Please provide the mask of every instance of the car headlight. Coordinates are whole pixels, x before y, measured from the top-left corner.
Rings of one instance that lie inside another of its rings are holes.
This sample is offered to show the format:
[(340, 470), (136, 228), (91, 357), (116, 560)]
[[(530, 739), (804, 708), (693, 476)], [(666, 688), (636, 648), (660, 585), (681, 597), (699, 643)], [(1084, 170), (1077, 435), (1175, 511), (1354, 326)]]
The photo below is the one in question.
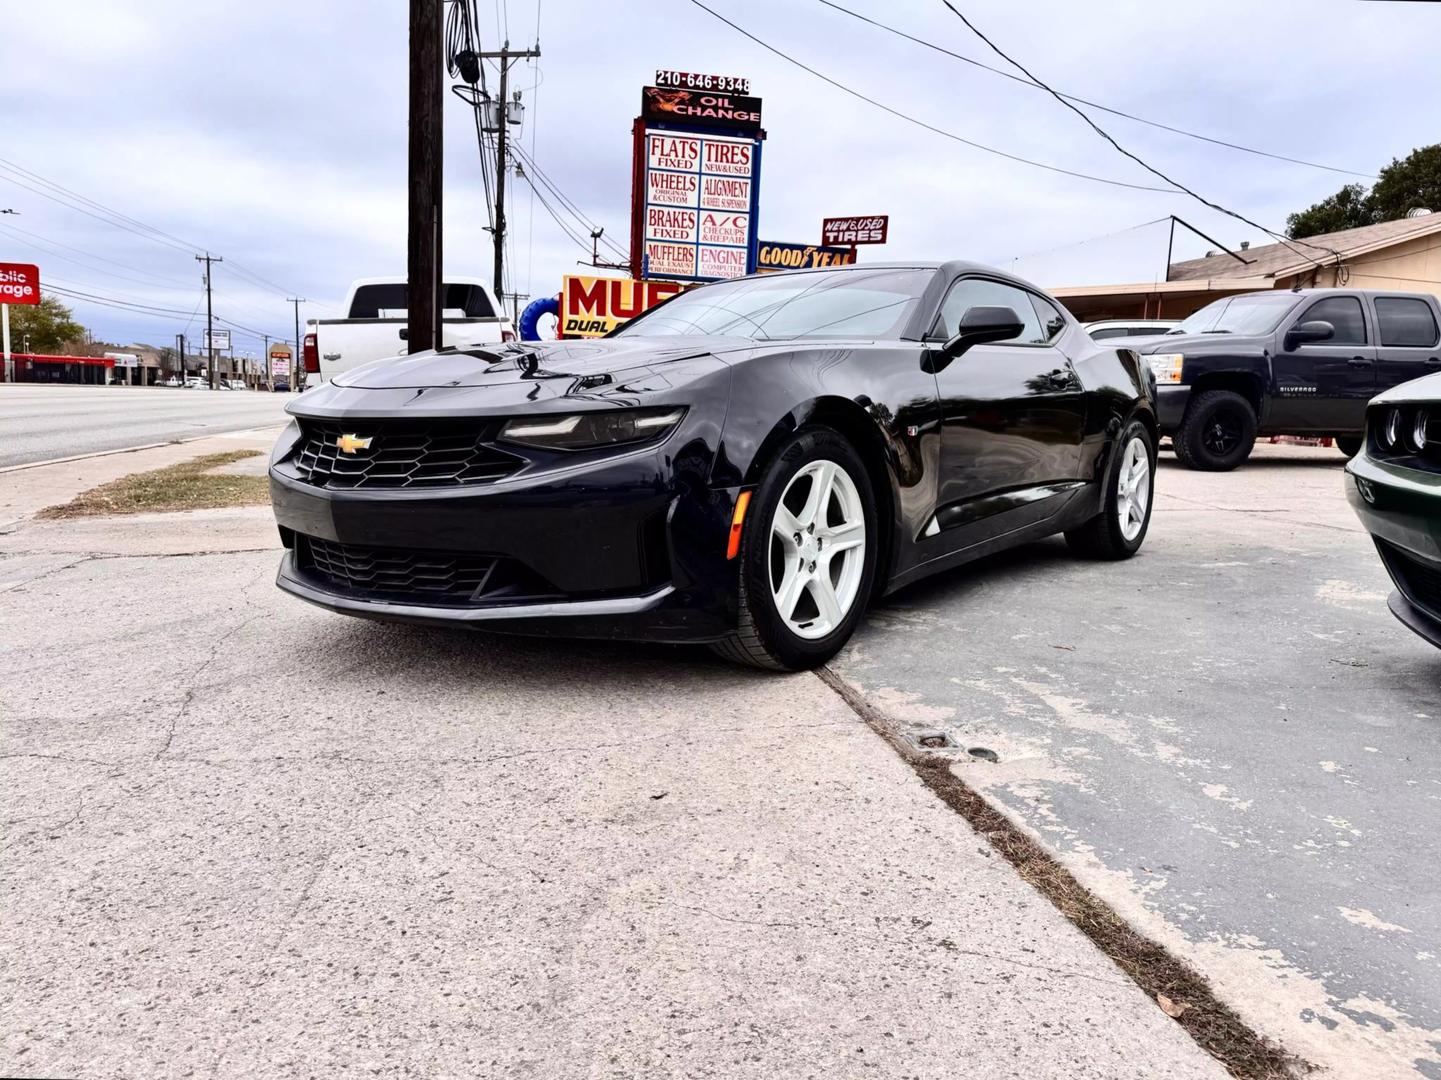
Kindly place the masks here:
[(1396, 408), (1391, 408), (1385, 413), (1380, 433), (1380, 441), (1383, 448), (1391, 449), (1397, 447), (1401, 426), (1401, 411)]
[(1429, 414), (1427, 410), (1421, 409), (1416, 412), (1412, 432), (1412, 447), (1418, 454), (1425, 449), (1428, 443), (1427, 428), (1429, 421)]
[(560, 450), (581, 450), (653, 441), (662, 438), (675, 428), (685, 414), (684, 407), (667, 407), (539, 416), (514, 419), (505, 424), (499, 437), (504, 441), (523, 445)]
[(1166, 354), (1151, 354), (1146, 357), (1158, 384), (1180, 384), (1184, 355), (1176, 352)]

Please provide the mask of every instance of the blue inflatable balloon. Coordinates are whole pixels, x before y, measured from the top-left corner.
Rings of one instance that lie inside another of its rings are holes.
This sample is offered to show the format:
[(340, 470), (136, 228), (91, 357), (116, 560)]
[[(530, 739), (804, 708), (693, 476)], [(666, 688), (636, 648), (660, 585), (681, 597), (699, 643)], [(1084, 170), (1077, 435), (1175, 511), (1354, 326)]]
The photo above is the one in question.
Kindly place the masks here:
[(530, 302), (521, 313), (518, 329), (522, 341), (541, 341), (538, 330), (539, 321), (542, 316), (549, 314), (559, 317), (559, 302), (557, 297), (542, 297)]

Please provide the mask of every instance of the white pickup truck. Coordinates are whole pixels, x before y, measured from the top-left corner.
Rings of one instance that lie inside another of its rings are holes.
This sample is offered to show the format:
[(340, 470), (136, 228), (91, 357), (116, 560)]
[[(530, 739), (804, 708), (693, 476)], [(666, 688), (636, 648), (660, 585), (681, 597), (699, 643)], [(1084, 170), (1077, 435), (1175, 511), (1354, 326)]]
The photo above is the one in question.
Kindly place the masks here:
[[(344, 371), (375, 360), (404, 355), (407, 351), (407, 285), (405, 277), (361, 278), (352, 283), (346, 303), (347, 318), (312, 320), (303, 341), (302, 357), (308, 385), (325, 382)], [(490, 289), (478, 278), (453, 278), (443, 285), (442, 344), (446, 346), (492, 343), (515, 340), (514, 327)]]

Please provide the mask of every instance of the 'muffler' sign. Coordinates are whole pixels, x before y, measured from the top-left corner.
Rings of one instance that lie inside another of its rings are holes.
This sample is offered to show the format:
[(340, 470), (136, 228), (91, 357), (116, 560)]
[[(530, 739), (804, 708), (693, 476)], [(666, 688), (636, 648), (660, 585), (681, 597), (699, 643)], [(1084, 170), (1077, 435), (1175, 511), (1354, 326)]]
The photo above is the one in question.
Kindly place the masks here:
[(32, 264), (0, 263), (0, 303), (22, 305), (38, 305), (41, 301), (39, 268)]

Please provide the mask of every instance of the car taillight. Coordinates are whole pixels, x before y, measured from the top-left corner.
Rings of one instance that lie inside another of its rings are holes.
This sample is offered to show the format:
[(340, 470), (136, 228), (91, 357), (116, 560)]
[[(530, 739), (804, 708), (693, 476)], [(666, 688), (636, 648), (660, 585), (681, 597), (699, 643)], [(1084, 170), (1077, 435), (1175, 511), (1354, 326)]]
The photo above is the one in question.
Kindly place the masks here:
[(502, 342), (513, 342), (517, 340), (515, 333), (510, 330), (502, 330)]
[(320, 369), (318, 352), (315, 333), (308, 333), (304, 336), (302, 350), (303, 366), (306, 373), (319, 373)]

